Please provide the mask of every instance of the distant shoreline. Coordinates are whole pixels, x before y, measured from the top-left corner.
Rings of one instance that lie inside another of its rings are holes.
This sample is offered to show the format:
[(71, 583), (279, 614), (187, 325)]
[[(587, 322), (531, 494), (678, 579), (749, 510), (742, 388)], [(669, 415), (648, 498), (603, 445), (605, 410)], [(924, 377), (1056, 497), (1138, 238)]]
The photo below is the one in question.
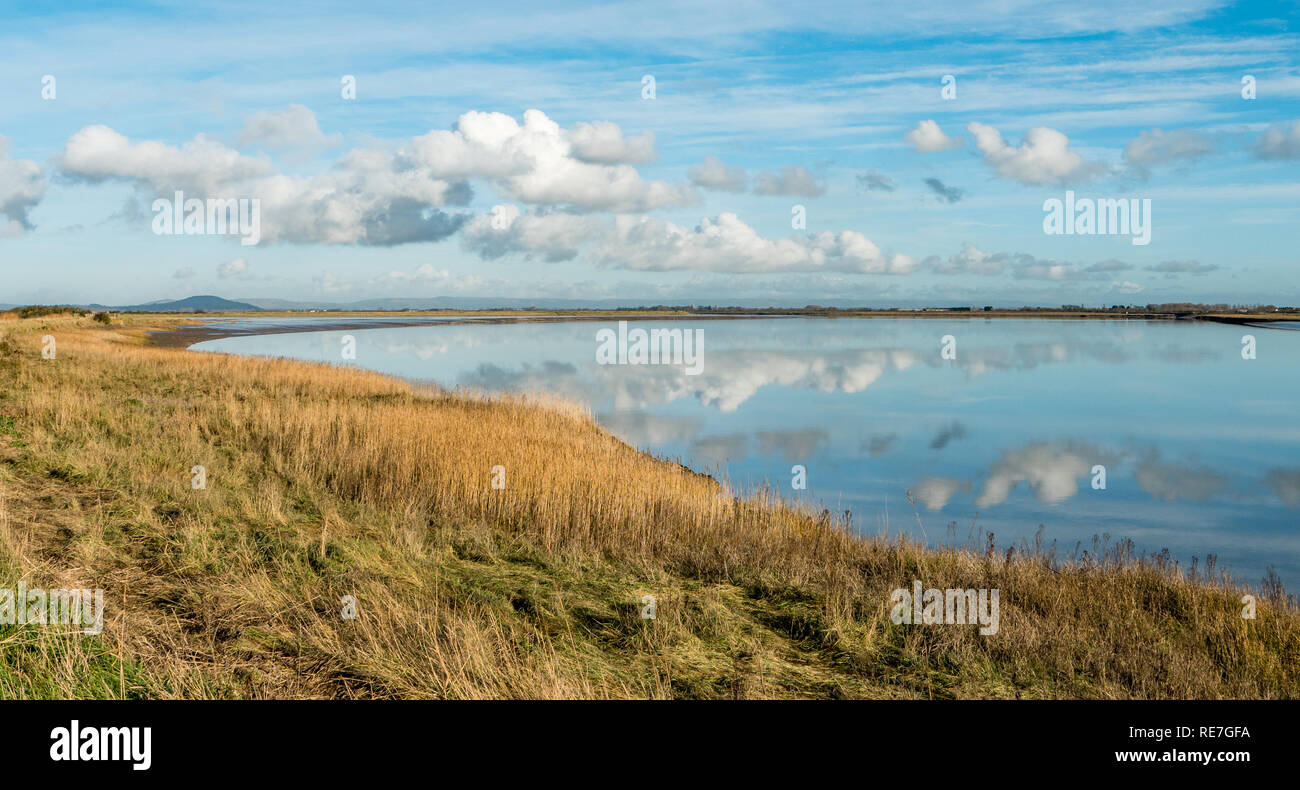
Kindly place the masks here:
[[(1089, 320), (1196, 320), (1239, 325), (1256, 325), (1262, 322), (1300, 322), (1300, 315), (1287, 313), (1230, 315), (1220, 314), (1184, 314), (1164, 312), (1130, 312), (1124, 313), (1045, 311), (1039, 312), (1006, 310), (982, 311), (932, 310), (799, 310), (767, 313), (701, 314), (676, 311), (648, 312), (607, 311), (558, 311), (543, 313), (511, 311), (436, 311), (415, 313), (367, 312), (332, 314), (285, 312), (165, 315), (188, 321), (221, 320), (243, 318), (274, 319), (278, 318), (309, 319), (311, 324), (250, 327), (230, 324), (202, 325), (181, 325), (148, 333), (153, 345), (169, 348), (187, 348), (201, 342), (229, 337), (442, 325), (541, 323), (622, 320), (728, 320), (813, 317), (828, 318), (970, 318)], [(387, 319), (381, 325), (374, 322), (375, 318)], [(141, 316), (154, 314), (132, 313)]]
[[(378, 323), (367, 319), (388, 318), (392, 314), (372, 314), (353, 316), (354, 320), (338, 320), (333, 317), (314, 319), (312, 325), (289, 325), (258, 327), (241, 327), (233, 325), (198, 326), (178, 326), (171, 329), (150, 331), (148, 336), (154, 345), (169, 348), (187, 348), (200, 342), (228, 337), (388, 328), (404, 328), (420, 326), (537, 323), (622, 320), (665, 320), (682, 319), (705, 320), (736, 320), (750, 318), (773, 318), (781, 316), (725, 315), (697, 315), (674, 313), (657, 314), (597, 315), (508, 315), (477, 318), (471, 315), (430, 314), (420, 317), (426, 320), (411, 319)], [(274, 318), (278, 317), (311, 318), (303, 315), (281, 316), (267, 316), (258, 314), (236, 316), (228, 315), (215, 316), (222, 319), (241, 317)], [(187, 320), (202, 320), (206, 317), (186, 317)], [(470, 320), (452, 321), (448, 318), (466, 318)]]

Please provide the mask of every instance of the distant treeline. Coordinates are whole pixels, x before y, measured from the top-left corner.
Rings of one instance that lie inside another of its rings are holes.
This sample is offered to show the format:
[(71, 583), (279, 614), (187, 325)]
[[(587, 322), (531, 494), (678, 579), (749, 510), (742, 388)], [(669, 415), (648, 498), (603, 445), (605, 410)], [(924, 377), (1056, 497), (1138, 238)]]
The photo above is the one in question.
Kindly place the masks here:
[(29, 305), (7, 311), (15, 314), (20, 318), (32, 318), (53, 315), (69, 314), (86, 316), (90, 311), (80, 308), (64, 305)]
[(65, 305), (29, 305), (5, 311), (14, 314), (19, 318), (33, 318), (54, 315), (63, 315), (68, 314), (82, 316), (91, 315), (97, 320), (107, 323), (108, 319), (108, 313), (103, 311), (98, 312), (82, 308)]

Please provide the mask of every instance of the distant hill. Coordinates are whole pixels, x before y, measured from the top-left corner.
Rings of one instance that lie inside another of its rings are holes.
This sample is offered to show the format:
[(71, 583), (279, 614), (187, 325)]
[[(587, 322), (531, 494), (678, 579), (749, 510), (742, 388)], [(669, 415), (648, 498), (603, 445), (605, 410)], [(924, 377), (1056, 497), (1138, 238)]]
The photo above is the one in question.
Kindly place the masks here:
[(208, 312), (237, 311), (259, 311), (263, 308), (246, 302), (234, 301), (211, 295), (197, 295), (178, 300), (153, 302), (144, 304), (121, 306), (87, 305), (92, 309), (101, 310), (105, 309), (118, 312), (193, 312), (202, 310)]

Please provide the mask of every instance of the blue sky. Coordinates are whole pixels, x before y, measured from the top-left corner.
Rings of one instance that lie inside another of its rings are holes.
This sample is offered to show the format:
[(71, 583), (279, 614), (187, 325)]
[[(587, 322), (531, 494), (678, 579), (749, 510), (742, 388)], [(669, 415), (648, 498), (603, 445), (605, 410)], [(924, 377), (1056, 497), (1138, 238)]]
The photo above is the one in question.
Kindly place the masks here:
[[(342, 301), (391, 295), (613, 298), (720, 303), (740, 299), (827, 303), (1084, 304), (1182, 301), (1300, 304), (1300, 77), (1296, 3), (956, 3), (952, 4), (818, 3), (489, 4), (440, 8), (424, 4), (72, 3), (51, 10), (5, 9), (0, 18), (0, 301), (129, 303), (194, 294)], [(188, 197), (261, 200), (261, 241), (244, 247), (236, 236), (154, 234), (152, 202), (179, 189)], [(1151, 199), (1151, 242), (1135, 246), (1130, 235), (1047, 235), (1042, 204), (1069, 191), (1081, 198)], [(342, 96), (343, 75), (356, 77), (356, 99)], [(942, 96), (944, 74), (955, 78), (955, 99)], [(1243, 98), (1243, 76), (1254, 77), (1255, 99)], [(806, 226), (791, 226), (799, 206)]]

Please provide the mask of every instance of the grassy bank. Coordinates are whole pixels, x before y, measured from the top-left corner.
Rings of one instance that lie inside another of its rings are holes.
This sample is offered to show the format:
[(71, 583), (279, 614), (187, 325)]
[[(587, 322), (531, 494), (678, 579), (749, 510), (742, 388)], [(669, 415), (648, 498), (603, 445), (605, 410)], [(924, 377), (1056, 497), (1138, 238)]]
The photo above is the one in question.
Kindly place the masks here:
[[(117, 316), (107, 327), (84, 316), (0, 319), (0, 585), (104, 588), (108, 608), (103, 635), (84, 636), (49, 627), (0, 625), (0, 697), (1268, 697), (1300, 697), (1300, 615), (1273, 589), (1252, 621), (1240, 618), (1242, 591), (1221, 579), (1190, 578), (1167, 563), (1139, 562), (1118, 553), (1059, 561), (1042, 552), (943, 550), (852, 537), (833, 521), (768, 499), (738, 499), (713, 480), (637, 452), (600, 430), (582, 410), (562, 404), (450, 394), (364, 371), (307, 363), (249, 359), (146, 346), (145, 333), (175, 319)], [(1000, 589), (1000, 631), (985, 638), (972, 626), (901, 626), (890, 623), (890, 591), (917, 579), (928, 587)], [(645, 594), (658, 601), (654, 620), (640, 617)], [(343, 596), (355, 597), (358, 618), (341, 617)], [(41, 358), (46, 334), (57, 341), (56, 359)], [(190, 485), (196, 464), (206, 469), (206, 489)], [(505, 467), (505, 489), (492, 488), (493, 466)]]

